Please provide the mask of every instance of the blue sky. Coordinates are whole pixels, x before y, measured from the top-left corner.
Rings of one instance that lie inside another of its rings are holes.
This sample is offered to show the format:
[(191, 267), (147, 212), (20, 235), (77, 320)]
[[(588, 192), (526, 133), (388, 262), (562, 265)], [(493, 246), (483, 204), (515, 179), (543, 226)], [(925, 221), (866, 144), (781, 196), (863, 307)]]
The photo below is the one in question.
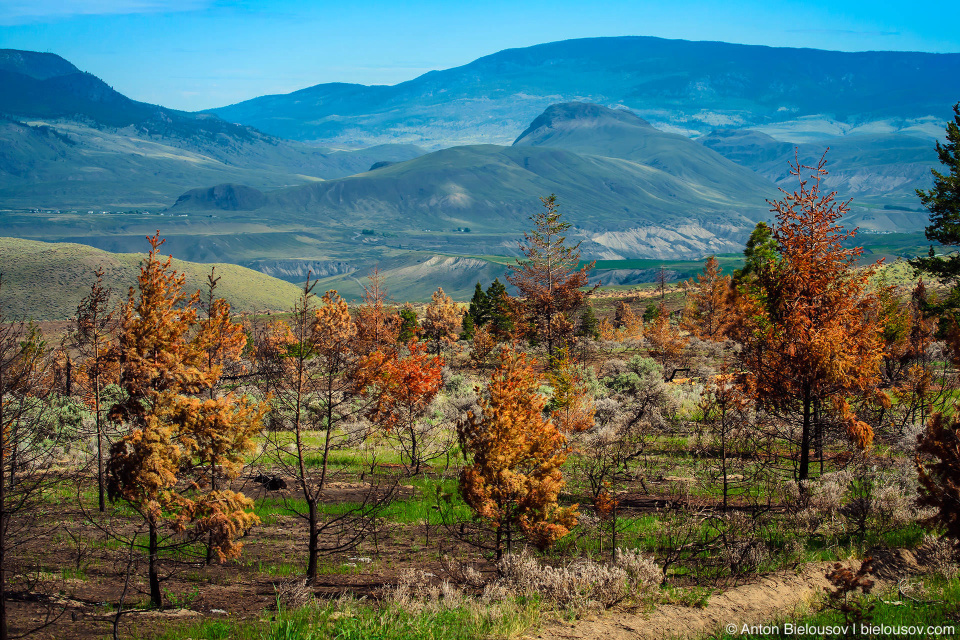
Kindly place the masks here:
[(583, 0), (465, 1), (408, 0), (403, 2), (364, 1), (282, 0), (277, 2), (217, 0), (0, 0), (0, 48), (31, 49), (59, 54), (132, 98), (175, 108), (194, 110), (226, 105), (263, 94), (284, 93), (323, 82), (395, 84), (429, 71), (457, 66), (502, 49), (578, 37), (637, 35), (854, 51), (875, 49), (960, 52), (960, 2), (942, 0), (912, 3), (875, 1), (683, 0), (588, 2)]

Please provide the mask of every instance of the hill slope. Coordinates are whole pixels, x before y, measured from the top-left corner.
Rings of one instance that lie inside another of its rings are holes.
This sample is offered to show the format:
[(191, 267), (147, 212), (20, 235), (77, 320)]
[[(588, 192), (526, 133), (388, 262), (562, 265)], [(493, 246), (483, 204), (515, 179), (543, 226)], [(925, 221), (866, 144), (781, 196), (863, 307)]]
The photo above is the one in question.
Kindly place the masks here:
[(661, 170), (691, 185), (717, 189), (732, 194), (739, 190), (744, 192), (763, 191), (770, 187), (751, 170), (746, 170), (717, 153), (681, 135), (660, 131), (630, 111), (622, 109), (610, 109), (596, 104), (578, 103), (565, 103), (550, 106), (514, 141), (514, 146), (554, 147), (578, 153), (629, 160)]
[(789, 175), (788, 164), (798, 158), (802, 165), (815, 165), (826, 152), (827, 168), (831, 173), (824, 180), (825, 187), (857, 200), (881, 195), (876, 201), (906, 206), (912, 209), (919, 207), (914, 190), (930, 188), (932, 181), (930, 169), (939, 166), (934, 146), (929, 140), (907, 134), (863, 134), (832, 138), (815, 143), (802, 143), (798, 145), (778, 141), (770, 136), (755, 130), (727, 130), (716, 130), (696, 141), (739, 164), (754, 171), (781, 186), (792, 184), (793, 178)]
[[(39, 242), (12, 238), (0, 238), (0, 272), (3, 276), (3, 285), (0, 291), (0, 311), (7, 320), (21, 317), (42, 320), (70, 319), (75, 313), (78, 303), (89, 291), (94, 271), (99, 266), (105, 270), (105, 284), (113, 289), (112, 301), (116, 303), (126, 298), (128, 287), (135, 285), (140, 263), (145, 254), (113, 254), (81, 244)], [(297, 286), (249, 269), (230, 264), (202, 264), (173, 260), (174, 268), (186, 274), (186, 291), (202, 289), (212, 266), (221, 278), (217, 290), (232, 306), (235, 312), (250, 312), (266, 310), (285, 310), (291, 308), (299, 293)]]
[(938, 135), (960, 88), (960, 55), (905, 52), (843, 52), (634, 37), (569, 40), (501, 51), (456, 68), (431, 72), (395, 86), (368, 86), (338, 83), (316, 85), (285, 95), (265, 96), (210, 111), (227, 120), (246, 124), (275, 135), (296, 139), (365, 144), (402, 141), (435, 146), (471, 143), (508, 143), (542, 110), (552, 103), (575, 100), (628, 107), (655, 124), (673, 126), (689, 132), (706, 132), (718, 126), (747, 127), (760, 124), (790, 122), (797, 131), (816, 130), (824, 121), (845, 123), (849, 126), (884, 121), (893, 129), (912, 126), (932, 115), (931, 135)]
[(130, 100), (96, 77), (82, 72), (58, 55), (0, 49), (0, 206), (32, 208), (101, 207), (105, 206), (160, 207), (191, 187), (222, 182), (241, 182), (265, 189), (304, 183), (314, 179), (337, 178), (367, 170), (374, 162), (407, 160), (424, 152), (411, 145), (387, 145), (359, 151), (338, 151), (278, 139), (246, 126), (236, 125), (209, 114), (186, 113)]
[[(408, 247), (475, 254), (515, 253), (515, 237), (529, 226), (527, 218), (541, 206), (537, 197), (554, 193), (575, 224), (587, 256), (610, 259), (645, 256), (687, 257), (738, 249), (746, 232), (768, 213), (765, 199), (777, 193), (771, 182), (682, 136), (657, 131), (631, 113), (614, 111), (594, 105), (568, 104), (549, 107), (511, 147), (476, 145), (453, 147), (355, 176), (263, 193), (244, 192), (244, 200), (259, 214), (283, 221), (323, 220), (325, 224), (351, 228), (387, 229), (405, 234), (401, 243)], [(170, 212), (237, 211), (236, 188), (200, 189), (182, 195)], [(446, 234), (446, 245), (436, 242), (436, 234)], [(455, 229), (470, 228), (470, 234), (455, 235)]]

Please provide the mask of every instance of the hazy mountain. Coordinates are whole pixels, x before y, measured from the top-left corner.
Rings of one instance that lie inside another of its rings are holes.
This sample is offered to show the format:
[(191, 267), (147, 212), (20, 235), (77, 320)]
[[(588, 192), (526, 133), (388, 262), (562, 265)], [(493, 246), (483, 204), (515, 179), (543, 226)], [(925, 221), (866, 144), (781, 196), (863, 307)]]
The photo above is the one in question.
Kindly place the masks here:
[(789, 174), (789, 164), (797, 159), (804, 165), (815, 166), (824, 153), (829, 173), (824, 180), (824, 187), (837, 191), (844, 197), (880, 196), (892, 204), (899, 204), (913, 208), (919, 207), (914, 190), (930, 188), (932, 183), (931, 168), (939, 166), (935, 149), (928, 139), (904, 134), (863, 134), (832, 138), (816, 143), (793, 144), (779, 141), (761, 132), (750, 130), (717, 130), (696, 140), (733, 161), (756, 172), (782, 186), (788, 186), (796, 180)]
[(163, 207), (188, 188), (224, 182), (238, 182), (265, 189), (304, 183), (314, 179), (336, 178), (364, 171), (374, 162), (407, 160), (424, 152), (413, 145), (387, 145), (356, 151), (339, 151), (278, 139), (245, 126), (229, 123), (209, 114), (191, 114), (133, 101), (54, 54), (0, 49), (0, 205), (11, 207), (90, 207), (102, 206)]
[(628, 107), (657, 126), (670, 126), (687, 133), (705, 133), (719, 126), (752, 127), (779, 123), (779, 138), (813, 132), (822, 137), (868, 125), (890, 131), (910, 129), (938, 136), (960, 91), (960, 55), (907, 52), (843, 52), (634, 37), (569, 40), (501, 51), (457, 68), (431, 72), (395, 86), (368, 86), (339, 83), (317, 85), (284, 95), (271, 95), (212, 110), (225, 119), (288, 138), (366, 144), (401, 141), (436, 146), (480, 142), (507, 143), (549, 104), (573, 100)]
[[(756, 220), (767, 217), (765, 198), (776, 195), (774, 186), (753, 172), (684, 137), (657, 131), (633, 114), (585, 104), (565, 104), (549, 107), (512, 146), (478, 145), (454, 147), (350, 177), (266, 192), (239, 192), (236, 187), (224, 185), (214, 190), (196, 190), (183, 195), (170, 212), (176, 214), (211, 210), (238, 211), (255, 205), (256, 214), (279, 220), (304, 222), (315, 220), (340, 227), (382, 229), (405, 234), (402, 244), (408, 247), (439, 248), (430, 244), (433, 235), (444, 232), (454, 248), (474, 254), (515, 253), (515, 240), (503, 241), (503, 233), (517, 234), (529, 226), (528, 217), (541, 206), (537, 197), (554, 193), (576, 227), (588, 256), (612, 258), (644, 256), (679, 257), (737, 249)], [(458, 235), (453, 230), (467, 228), (472, 231)]]
[(770, 185), (754, 173), (684, 136), (660, 131), (630, 111), (622, 109), (610, 109), (596, 104), (578, 103), (565, 103), (550, 106), (516, 139), (514, 146), (556, 147), (577, 153), (624, 159), (659, 169), (672, 176), (697, 185), (723, 190), (731, 194), (738, 189), (749, 192), (766, 190)]

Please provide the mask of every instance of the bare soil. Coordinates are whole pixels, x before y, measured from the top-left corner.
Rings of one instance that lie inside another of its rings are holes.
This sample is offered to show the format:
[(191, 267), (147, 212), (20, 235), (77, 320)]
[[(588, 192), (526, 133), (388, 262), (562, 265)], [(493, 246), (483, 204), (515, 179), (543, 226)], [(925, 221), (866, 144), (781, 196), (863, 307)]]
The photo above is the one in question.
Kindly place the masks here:
[[(758, 578), (753, 582), (732, 588), (710, 598), (706, 608), (661, 604), (651, 612), (615, 611), (569, 623), (558, 623), (526, 636), (526, 640), (629, 640), (692, 639), (723, 631), (729, 625), (734, 625), (738, 634), (744, 625), (760, 625), (802, 614), (830, 586), (825, 574), (833, 567), (832, 561), (806, 564), (795, 571), (786, 571)], [(912, 552), (902, 550), (877, 550), (872, 553), (874, 560), (874, 575), (879, 586), (920, 571)], [(854, 568), (859, 568), (859, 561), (850, 561)]]

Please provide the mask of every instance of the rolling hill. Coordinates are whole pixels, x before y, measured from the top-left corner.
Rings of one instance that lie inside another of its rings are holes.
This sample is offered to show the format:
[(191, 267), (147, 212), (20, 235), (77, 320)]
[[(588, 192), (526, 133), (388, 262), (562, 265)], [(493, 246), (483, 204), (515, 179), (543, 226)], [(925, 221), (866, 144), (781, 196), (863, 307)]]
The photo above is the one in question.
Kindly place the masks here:
[[(126, 298), (128, 287), (135, 285), (142, 253), (114, 254), (80, 244), (40, 242), (13, 238), (0, 238), (0, 273), (4, 277), (0, 294), (0, 312), (5, 320), (20, 318), (42, 320), (61, 320), (73, 317), (79, 302), (89, 291), (95, 268), (104, 267), (105, 284), (113, 289), (112, 301), (116, 303)], [(252, 312), (268, 310), (285, 310), (291, 308), (299, 293), (298, 286), (234, 264), (199, 264), (174, 259), (173, 267), (186, 275), (186, 291), (202, 289), (212, 266), (221, 278), (217, 290), (231, 305), (236, 312)]]
[(226, 120), (250, 125), (268, 133), (292, 139), (360, 144), (407, 142), (434, 147), (482, 143), (507, 144), (539, 113), (556, 102), (580, 101), (627, 107), (659, 127), (690, 134), (705, 133), (720, 126), (743, 128), (774, 125), (779, 138), (793, 140), (808, 135), (827, 137), (866, 127), (924, 132), (926, 138), (939, 135), (960, 90), (960, 55), (907, 52), (844, 52), (632, 37), (575, 39), (501, 51), (460, 67), (432, 72), (393, 86), (369, 86), (340, 83), (321, 84), (284, 95), (270, 95), (211, 110)]
[[(397, 242), (411, 248), (473, 254), (516, 253), (514, 238), (528, 227), (527, 217), (539, 208), (538, 196), (556, 193), (563, 209), (570, 212), (586, 256), (611, 259), (645, 256), (676, 259), (738, 249), (755, 222), (767, 216), (766, 198), (777, 194), (771, 182), (684, 137), (658, 131), (631, 113), (576, 103), (550, 106), (512, 146), (472, 145), (450, 148), (346, 178), (267, 192), (243, 191), (246, 208), (284, 222), (316, 220), (343, 228), (387, 229), (403, 238)], [(225, 185), (217, 190), (199, 189), (184, 194), (170, 210), (174, 214), (212, 211), (237, 211), (239, 187)]]
[(277, 139), (246, 126), (236, 125), (209, 114), (193, 114), (133, 101), (54, 54), (0, 49), (0, 205), (13, 208), (164, 207), (186, 189), (207, 184), (236, 181), (267, 189), (364, 172), (375, 162), (406, 160), (424, 153), (413, 145), (386, 145), (364, 150), (340, 151)]

